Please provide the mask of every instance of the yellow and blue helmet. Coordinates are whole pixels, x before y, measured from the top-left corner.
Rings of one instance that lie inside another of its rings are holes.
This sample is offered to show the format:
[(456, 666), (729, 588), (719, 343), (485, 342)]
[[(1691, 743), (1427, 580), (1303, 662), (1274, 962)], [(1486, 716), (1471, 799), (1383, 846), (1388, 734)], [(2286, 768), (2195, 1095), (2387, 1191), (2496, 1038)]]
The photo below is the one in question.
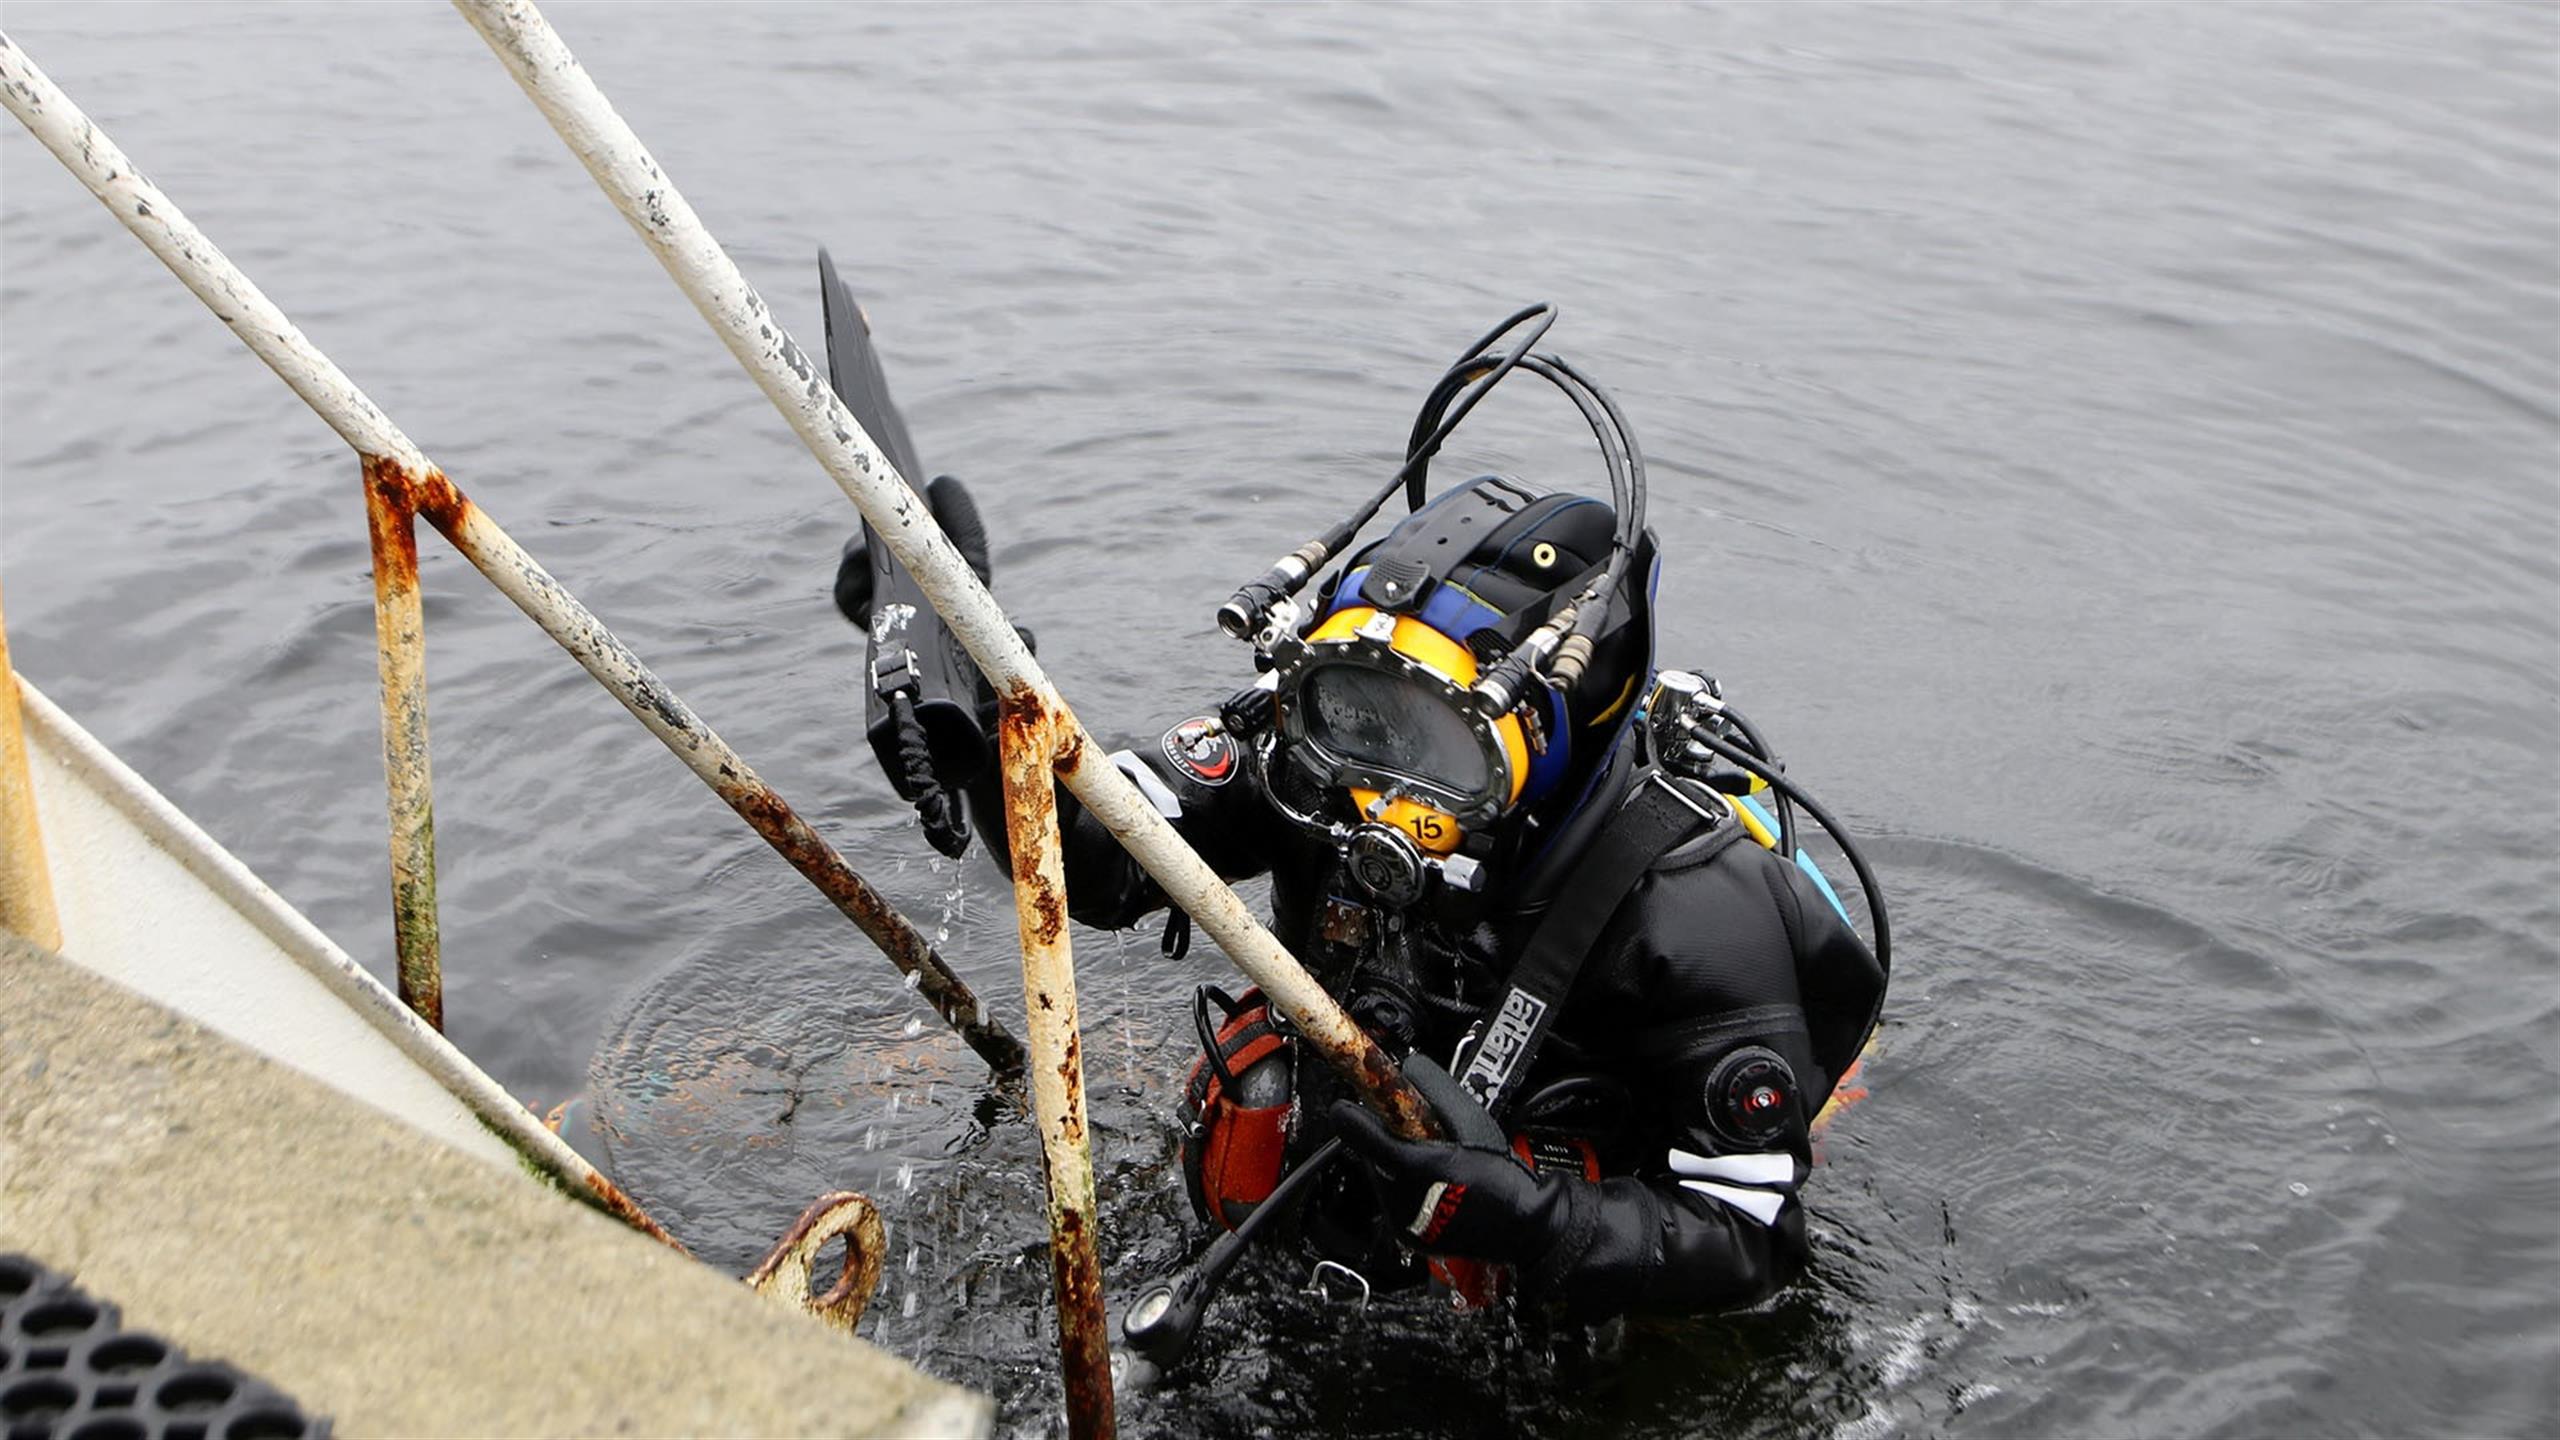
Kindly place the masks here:
[[(1273, 647), (1281, 756), (1302, 781), (1346, 796), (1361, 819), (1394, 825), (1430, 854), (1450, 855), (1466, 835), (1546, 800), (1575, 772), (1577, 752), (1600, 753), (1591, 736), (1625, 715), (1649, 664), (1649, 593), (1622, 600), (1581, 679), (1568, 690), (1530, 686), (1509, 710), (1487, 714), (1474, 689), (1483, 671), (1592, 580), (1608, 557), (1617, 521), (1608, 503), (1585, 496), (1541, 494), (1506, 478), (1483, 476), (1447, 491), (1348, 562), (1327, 585), (1307, 626)], [(1645, 552), (1625, 589), (1650, 592), (1652, 556)]]

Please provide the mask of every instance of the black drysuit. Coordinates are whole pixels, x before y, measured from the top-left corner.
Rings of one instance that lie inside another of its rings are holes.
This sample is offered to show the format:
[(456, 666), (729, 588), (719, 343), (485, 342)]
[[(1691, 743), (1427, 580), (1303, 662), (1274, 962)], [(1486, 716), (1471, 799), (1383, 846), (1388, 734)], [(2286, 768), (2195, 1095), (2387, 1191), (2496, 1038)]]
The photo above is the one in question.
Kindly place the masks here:
[[(1806, 1243), (1796, 1188), (1810, 1168), (1808, 1125), (1858, 1054), (1878, 1016), (1885, 980), (1873, 955), (1812, 879), (1726, 819), (1698, 827), (1659, 855), (1608, 918), (1529, 1074), (1515, 1088), (1514, 1128), (1577, 1136), (1594, 1147), (1603, 1179), (1541, 1170), (1527, 1233), (1490, 1260), (1510, 1264), (1524, 1293), (1586, 1319), (1627, 1312), (1703, 1312), (1746, 1306), (1769, 1296), (1801, 1267)], [(1116, 755), (1213, 867), (1229, 879), (1271, 874), (1275, 934), (1374, 1030), (1378, 1014), (1401, 1020), (1411, 1047), (1446, 1064), (1467, 1027), (1502, 996), (1504, 972), (1549, 907), (1576, 889), (1576, 865), (1644, 773), (1643, 726), (1623, 726), (1605, 763), (1583, 769), (1578, 798), (1509, 824), (1472, 913), (1407, 916), (1396, 926), (1358, 908), (1333, 846), (1276, 814), (1263, 785), (1296, 783), (1285, 765), (1260, 766), (1247, 748), (1205, 766), (1179, 726), (1142, 755)], [(1073, 918), (1098, 928), (1126, 928), (1166, 904), (1155, 884), (1092, 817), (1061, 792), (1068, 891)], [(1366, 1245), (1310, 1220), (1309, 1241), (1376, 1278), (1398, 1252), (1388, 1226), (1371, 1228)], [(1325, 1128), (1324, 1096), (1342, 1093), (1324, 1066), (1299, 1065), (1301, 1157)], [(1750, 1069), (1756, 1113), (1737, 1113), (1732, 1089), (1709, 1091), (1756, 1047), (1784, 1062)], [(1003, 813), (992, 776), (971, 797), (981, 818)], [(1002, 825), (981, 824), (1001, 864)], [(1378, 945), (1380, 930), (1401, 935), (1401, 946)]]

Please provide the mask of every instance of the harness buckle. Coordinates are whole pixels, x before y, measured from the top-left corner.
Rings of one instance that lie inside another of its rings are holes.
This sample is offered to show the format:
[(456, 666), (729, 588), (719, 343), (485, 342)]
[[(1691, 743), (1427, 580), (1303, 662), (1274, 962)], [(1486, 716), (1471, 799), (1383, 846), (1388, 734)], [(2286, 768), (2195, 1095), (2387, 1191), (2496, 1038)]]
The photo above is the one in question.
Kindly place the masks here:
[(1711, 827), (1723, 822), (1730, 813), (1729, 809), (1710, 810), (1683, 792), (1661, 768), (1657, 767), (1648, 772), (1648, 780), (1661, 788)]

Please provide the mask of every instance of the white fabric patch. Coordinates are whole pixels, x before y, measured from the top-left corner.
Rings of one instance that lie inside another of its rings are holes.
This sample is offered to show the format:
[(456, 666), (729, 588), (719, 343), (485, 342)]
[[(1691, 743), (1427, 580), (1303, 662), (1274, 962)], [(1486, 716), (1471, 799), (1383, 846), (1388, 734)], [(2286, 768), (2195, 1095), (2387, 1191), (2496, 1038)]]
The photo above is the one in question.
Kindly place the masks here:
[(1414, 1218), (1407, 1227), (1409, 1233), (1417, 1237), (1423, 1236), (1428, 1230), (1436, 1210), (1445, 1191), (1449, 1188), (1446, 1182), (1435, 1181), (1424, 1192), (1420, 1206)]
[(1669, 1167), (1675, 1175), (1761, 1186), (1776, 1186), (1792, 1190), (1796, 1183), (1794, 1157), (1784, 1154), (1761, 1153), (1710, 1157), (1698, 1155), (1674, 1148), (1668, 1154)]
[(1111, 753), (1109, 757), (1115, 766), (1127, 775), (1160, 816), (1169, 821), (1179, 820), (1183, 812), (1179, 799), (1149, 765), (1133, 751), (1125, 749)]
[(1780, 1194), (1759, 1190), (1743, 1189), (1704, 1180), (1686, 1179), (1679, 1182), (1683, 1188), (1711, 1197), (1768, 1225), (1774, 1225), (1786, 1197)]

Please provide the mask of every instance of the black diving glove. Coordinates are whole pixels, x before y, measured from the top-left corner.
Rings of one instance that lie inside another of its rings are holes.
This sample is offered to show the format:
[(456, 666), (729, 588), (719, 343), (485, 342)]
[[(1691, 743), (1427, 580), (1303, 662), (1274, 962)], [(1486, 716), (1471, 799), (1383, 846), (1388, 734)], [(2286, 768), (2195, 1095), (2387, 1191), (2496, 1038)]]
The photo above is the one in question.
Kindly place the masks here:
[[(1634, 1176), (1591, 1181), (1576, 1174), (1532, 1171), (1512, 1155), (1492, 1118), (1438, 1067), (1415, 1055), (1403, 1067), (1454, 1139), (1413, 1142), (1394, 1135), (1369, 1110), (1341, 1101), (1328, 1112), (1345, 1144), (1379, 1179), (1388, 1224), (1408, 1243), (1422, 1250), (1512, 1265), (1523, 1297), (1554, 1306), (1569, 1319), (1592, 1320), (1629, 1312), (1698, 1313), (1758, 1304), (1801, 1267), (1805, 1247), (1801, 1207), (1783, 1202), (1775, 1216), (1738, 1209), (1730, 1202), (1665, 1180), (1666, 1195)], [(1766, 1189), (1771, 1196), (1791, 1195), (1799, 1168), (1781, 1185), (1738, 1180), (1728, 1189)]]
[(1336, 1101), (1329, 1112), (1338, 1134), (1378, 1179), (1386, 1219), (1403, 1241), (1425, 1251), (1536, 1269), (1559, 1252), (1578, 1252), (1589, 1226), (1585, 1181), (1560, 1175), (1536, 1175), (1514, 1154), (1496, 1122), (1438, 1066), (1418, 1053), (1404, 1061), (1404, 1073), (1431, 1104), (1450, 1140), (1413, 1141), (1394, 1135), (1374, 1113), (1351, 1101)]

